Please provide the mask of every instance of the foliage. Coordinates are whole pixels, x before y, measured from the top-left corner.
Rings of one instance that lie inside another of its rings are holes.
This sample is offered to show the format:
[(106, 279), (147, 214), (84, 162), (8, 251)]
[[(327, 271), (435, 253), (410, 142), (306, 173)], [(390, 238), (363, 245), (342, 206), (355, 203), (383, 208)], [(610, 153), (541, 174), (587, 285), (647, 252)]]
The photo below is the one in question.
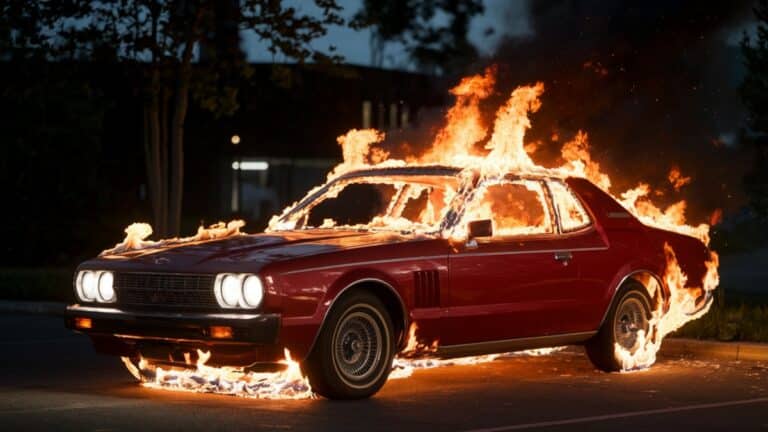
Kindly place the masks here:
[[(403, 43), (408, 51), (412, 60), (421, 70), (433, 73), (450, 73), (456, 71), (477, 58), (477, 51), (467, 39), (471, 19), (484, 11), (483, 0), (428, 0), (424, 1), (408, 0), (365, 0), (362, 8), (354, 15), (351, 25), (356, 28), (371, 27), (371, 61), (374, 66), (382, 66), (386, 43), (393, 42)], [(438, 24), (440, 16), (447, 16), (447, 24), (443, 25)]]
[(237, 98), (241, 79), (249, 77), (250, 72), (240, 48), (240, 30), (250, 30), (267, 43), (268, 50), (298, 60), (332, 61), (340, 59), (315, 50), (310, 44), (313, 40), (325, 34), (327, 25), (342, 23), (335, 0), (314, 0), (322, 15), (318, 17), (303, 14), (279, 0), (164, 0), (81, 0), (29, 2), (10, 0), (2, 5), (3, 16), (0, 20), (0, 46), (5, 57), (53, 60), (79, 59), (104, 64), (117, 63), (137, 72), (127, 84), (132, 85), (143, 101), (145, 162), (155, 230), (161, 236), (178, 235), (181, 216), (184, 178), (184, 125), (190, 100), (217, 116), (232, 114), (239, 108)]
[(92, 238), (98, 235), (109, 221), (98, 216), (110, 198), (101, 196), (102, 189), (96, 187), (109, 169), (101, 139), (105, 114), (110, 106), (110, 99), (77, 73), (79, 65), (73, 64), (62, 67), (45, 63), (16, 63), (13, 68), (3, 67), (0, 90), (5, 106), (14, 108), (5, 110), (0, 135), (4, 154), (0, 161), (0, 181), (5, 201), (4, 209), (0, 214), (0, 224), (6, 228), (2, 250), (5, 264), (58, 263), (72, 260), (70, 245), (79, 245), (79, 253), (99, 251), (91, 247)]
[(768, 342), (768, 305), (741, 304), (737, 306), (730, 306), (714, 307), (702, 318), (692, 321), (676, 332), (673, 336), (701, 339), (710, 339), (724, 341), (735, 341)]
[(746, 33), (741, 43), (741, 49), (746, 66), (747, 72), (741, 87), (742, 99), (749, 112), (749, 123), (755, 138), (755, 155), (754, 164), (751, 171), (744, 179), (745, 189), (749, 197), (751, 205), (760, 216), (768, 219), (768, 0), (760, 0), (754, 12), (758, 20), (757, 36), (754, 42)]

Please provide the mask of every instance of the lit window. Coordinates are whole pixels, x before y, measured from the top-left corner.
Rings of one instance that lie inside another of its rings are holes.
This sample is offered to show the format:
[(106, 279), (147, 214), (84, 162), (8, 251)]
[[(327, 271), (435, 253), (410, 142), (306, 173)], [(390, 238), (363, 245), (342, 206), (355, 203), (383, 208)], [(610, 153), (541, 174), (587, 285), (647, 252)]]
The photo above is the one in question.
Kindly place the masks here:
[(268, 162), (264, 161), (234, 161), (232, 164), (232, 170), (253, 171), (264, 171), (268, 170), (269, 166)]

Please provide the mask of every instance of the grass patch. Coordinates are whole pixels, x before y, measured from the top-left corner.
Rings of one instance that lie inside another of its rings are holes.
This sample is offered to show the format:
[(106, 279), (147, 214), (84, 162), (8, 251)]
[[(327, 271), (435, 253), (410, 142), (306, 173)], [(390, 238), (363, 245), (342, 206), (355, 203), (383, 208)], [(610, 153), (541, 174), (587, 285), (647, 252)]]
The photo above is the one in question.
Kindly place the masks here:
[(2, 268), (0, 272), (0, 299), (9, 300), (74, 302), (74, 294), (72, 286), (73, 268)]

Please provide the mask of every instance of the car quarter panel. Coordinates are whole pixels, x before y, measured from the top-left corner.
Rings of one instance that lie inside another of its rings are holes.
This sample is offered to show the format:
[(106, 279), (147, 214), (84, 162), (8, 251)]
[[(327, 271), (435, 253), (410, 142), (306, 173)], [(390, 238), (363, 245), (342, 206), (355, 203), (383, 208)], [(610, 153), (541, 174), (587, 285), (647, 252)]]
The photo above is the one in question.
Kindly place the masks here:
[[(675, 253), (682, 269), (688, 276), (689, 286), (699, 286), (706, 271), (705, 262), (709, 257), (709, 250), (701, 241), (693, 237), (651, 227), (642, 224), (612, 198), (585, 179), (571, 178), (566, 181), (576, 193), (586, 202), (590, 212), (597, 221), (599, 229), (603, 231), (610, 245), (610, 251), (602, 256), (596, 255), (586, 263), (582, 275), (584, 283), (605, 286), (606, 290), (602, 302), (604, 311), (609, 307), (615, 293), (627, 276), (641, 272), (651, 274), (663, 285), (663, 278), (667, 265), (664, 250), (664, 243), (669, 244)], [(599, 326), (604, 315), (592, 318), (595, 326)], [(668, 287), (663, 286), (664, 294), (668, 296)]]

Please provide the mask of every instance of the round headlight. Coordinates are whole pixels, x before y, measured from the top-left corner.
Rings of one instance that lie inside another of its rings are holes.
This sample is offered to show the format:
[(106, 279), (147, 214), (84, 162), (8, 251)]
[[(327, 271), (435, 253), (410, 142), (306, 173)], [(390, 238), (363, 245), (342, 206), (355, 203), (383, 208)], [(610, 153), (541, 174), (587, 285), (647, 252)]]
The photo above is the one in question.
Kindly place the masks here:
[(82, 284), (83, 277), (84, 273), (83, 271), (80, 271), (76, 273), (75, 288), (76, 299), (81, 301), (85, 300), (84, 299), (82, 292), (83, 291)]
[(91, 271), (85, 271), (82, 276), (81, 283), (81, 299), (84, 301), (94, 301), (97, 296), (97, 276), (95, 272)]
[(243, 294), (244, 306), (250, 308), (257, 308), (263, 299), (263, 286), (261, 280), (256, 275), (250, 275), (245, 278), (243, 285)]
[(100, 302), (109, 303), (115, 301), (115, 293), (113, 285), (114, 279), (112, 272), (105, 271), (101, 273), (99, 277), (98, 284), (98, 299)]
[(239, 277), (232, 275), (225, 275), (222, 281), (221, 290), (221, 297), (226, 307), (236, 307), (240, 301), (241, 295), (241, 283)]

